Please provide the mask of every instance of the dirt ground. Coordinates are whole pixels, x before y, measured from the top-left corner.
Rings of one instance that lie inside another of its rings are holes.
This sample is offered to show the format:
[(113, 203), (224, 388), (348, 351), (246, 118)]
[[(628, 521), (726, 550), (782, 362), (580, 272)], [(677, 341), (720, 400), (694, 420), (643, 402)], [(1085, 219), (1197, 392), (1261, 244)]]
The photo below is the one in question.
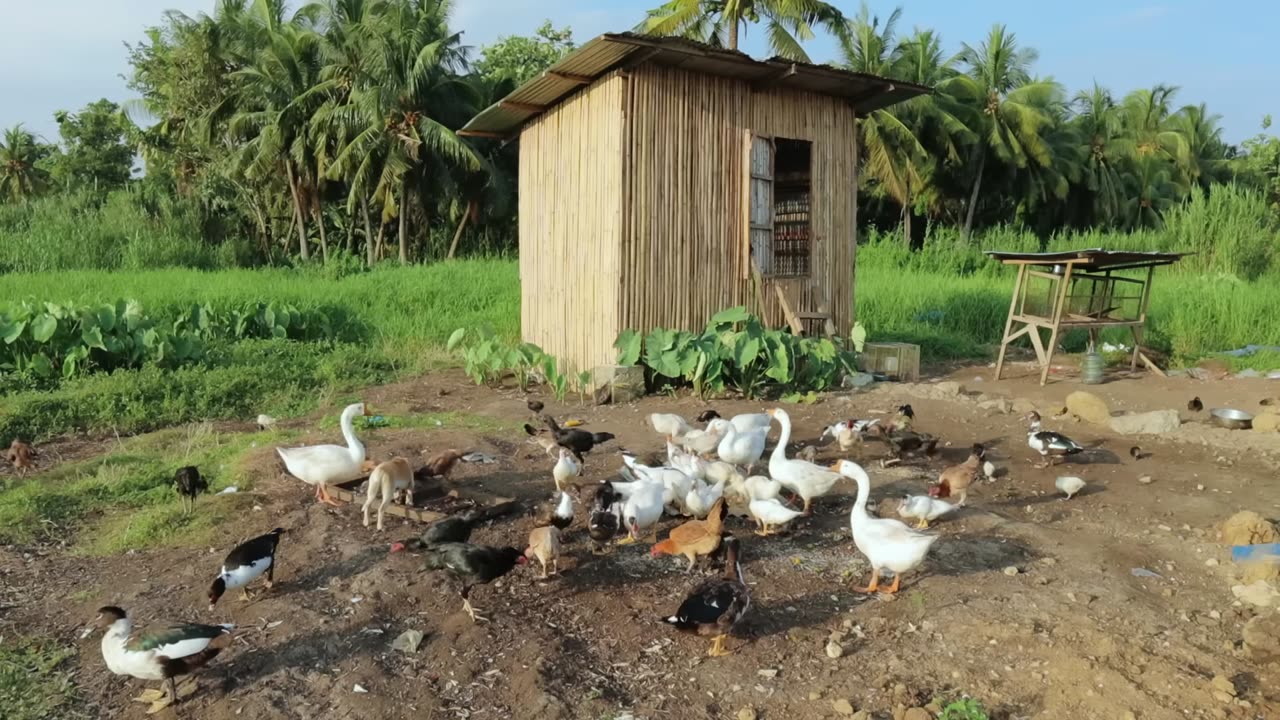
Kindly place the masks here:
[[(584, 491), (557, 578), (542, 583), (529, 566), (471, 594), (493, 621), (476, 626), (465, 614), (451, 580), (422, 572), (420, 556), (387, 553), (389, 542), (415, 536), (421, 527), (393, 517), (383, 533), (362, 527), (358, 505), (333, 509), (314, 503), (310, 488), (284, 474), (270, 447), (256, 453), (258, 504), (204, 553), (163, 549), (95, 560), (74, 557), (54, 546), (0, 548), (2, 584), (26, 588), (0, 616), (0, 632), (48, 635), (79, 648), (75, 675), (92, 717), (144, 717), (145, 706), (129, 702), (144, 685), (106, 672), (95, 635), (80, 637), (98, 605), (120, 604), (142, 621), (182, 618), (239, 625), (234, 645), (199, 675), (199, 693), (157, 718), (625, 718), (746, 718), (782, 718), (897, 717), (936, 698), (976, 697), (995, 718), (1107, 719), (1280, 718), (1280, 669), (1252, 665), (1240, 651), (1241, 627), (1254, 613), (1232, 599), (1230, 553), (1216, 541), (1215, 525), (1240, 509), (1280, 517), (1280, 434), (1263, 446), (1193, 441), (1204, 426), (1186, 424), (1175, 439), (1141, 438), (1144, 461), (1129, 457), (1132, 439), (1052, 414), (1080, 384), (1060, 377), (1040, 389), (1025, 366), (1014, 366), (1014, 379), (992, 382), (990, 367), (958, 367), (942, 378), (963, 383), (970, 394), (930, 400), (934, 387), (884, 383), (865, 393), (825, 395), (817, 405), (786, 405), (797, 427), (793, 443), (812, 443), (826, 423), (889, 412), (903, 401), (914, 405), (918, 428), (941, 436), (948, 447), (934, 459), (882, 470), (883, 445), (868, 442), (863, 453), (883, 515), (906, 493), (916, 493), (978, 440), (1005, 474), (971, 494), (969, 506), (934, 526), (942, 539), (897, 597), (868, 597), (851, 591), (870, 571), (848, 534), (854, 484), (843, 483), (787, 535), (759, 539), (742, 520), (729, 526), (744, 540), (744, 569), (754, 601), (727, 658), (707, 658), (707, 640), (677, 633), (660, 622), (699, 579), (670, 558), (652, 559), (642, 543), (592, 557), (583, 529), (591, 490)], [(529, 416), (521, 392), (471, 387), (457, 372), (369, 390), (364, 399), (385, 415), (448, 411), (488, 416), (512, 430), (476, 433), (444, 428), (364, 432), (374, 458), (459, 446), (496, 455), (497, 464), (462, 464), (453, 481), (536, 505), (553, 492), (549, 460), (515, 428)], [(619, 436), (587, 459), (587, 483), (614, 475), (618, 448), (657, 453), (662, 443), (645, 422), (646, 413), (671, 410), (691, 417), (710, 404), (724, 414), (762, 409), (761, 403), (652, 397), (631, 405), (581, 408), (545, 398), (549, 412)], [(1142, 374), (1089, 388), (1119, 410), (1183, 408), (1193, 394), (1209, 405), (1256, 409), (1259, 399), (1280, 393), (1279, 381), (1162, 379)], [(229, 594), (210, 615), (203, 594), (230, 546), (277, 525), (286, 528), (275, 589), (245, 604)], [(1031, 400), (1054, 428), (1091, 447), (1083, 460), (1058, 469), (1034, 469), (1020, 417), (977, 408), (976, 393)], [(524, 547), (533, 520), (519, 512), (480, 529), (472, 541)], [(1053, 493), (1055, 476), (1079, 474), (1090, 486), (1070, 502)], [(408, 628), (426, 636), (414, 655), (391, 650), (391, 641)], [(1214, 695), (1211, 679), (1230, 677), (1239, 696), (1229, 703)], [(831, 659), (823, 649), (834, 636), (844, 655)], [(819, 449), (822, 460), (839, 456), (835, 445)], [(314, 434), (313, 440), (338, 441), (334, 431)]]

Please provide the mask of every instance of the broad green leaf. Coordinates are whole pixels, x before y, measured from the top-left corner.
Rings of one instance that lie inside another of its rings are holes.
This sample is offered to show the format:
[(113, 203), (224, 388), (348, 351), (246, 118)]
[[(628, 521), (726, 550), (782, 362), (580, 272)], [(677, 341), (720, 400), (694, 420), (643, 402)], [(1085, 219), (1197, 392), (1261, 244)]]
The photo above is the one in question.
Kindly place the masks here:
[(453, 352), (458, 345), (466, 335), (466, 328), (458, 328), (449, 336), (446, 346), (446, 350)]
[(271, 333), (272, 337), (280, 339), (287, 339), (288, 335), (287, 329), (284, 326), (276, 325), (271, 328)]
[(17, 341), (27, 326), (25, 319), (20, 321), (12, 321), (8, 324), (0, 327), (0, 332), (6, 344), (11, 344)]
[(101, 327), (102, 331), (108, 333), (112, 332), (115, 328), (117, 317), (114, 305), (102, 305), (96, 309), (95, 314), (98, 326)]
[(41, 378), (50, 378), (53, 374), (53, 367), (51, 362), (47, 356), (41, 353), (35, 353), (30, 357), (28, 367), (32, 373)]
[(646, 351), (658, 353), (671, 349), (673, 347), (678, 334), (677, 331), (668, 329), (658, 328), (649, 333), (645, 340)]
[(77, 369), (79, 360), (77, 355), (74, 351), (69, 353), (64, 360), (62, 367), (63, 375), (64, 378), (70, 378), (74, 376)]
[(761, 347), (761, 341), (757, 338), (748, 336), (744, 336), (737, 344), (733, 353), (733, 361), (739, 368), (743, 368), (756, 361), (760, 353)]
[(32, 338), (38, 343), (46, 343), (55, 333), (58, 326), (58, 321), (52, 314), (41, 314), (33, 319), (31, 323), (31, 330)]
[(105, 345), (101, 328), (96, 326), (82, 331), (82, 339), (86, 346), (99, 349), (105, 351), (109, 349)]
[(710, 319), (709, 324), (713, 325), (730, 324), (746, 321), (750, 316), (745, 306), (736, 306), (722, 311), (716, 314)]
[(670, 378), (679, 378), (682, 374), (680, 358), (677, 352), (668, 350), (659, 356), (657, 364), (652, 367), (655, 372), (663, 376)]
[(634, 330), (624, 330), (615, 341), (614, 346), (618, 351), (617, 364), (623, 366), (633, 366), (640, 360), (643, 343), (642, 337)]

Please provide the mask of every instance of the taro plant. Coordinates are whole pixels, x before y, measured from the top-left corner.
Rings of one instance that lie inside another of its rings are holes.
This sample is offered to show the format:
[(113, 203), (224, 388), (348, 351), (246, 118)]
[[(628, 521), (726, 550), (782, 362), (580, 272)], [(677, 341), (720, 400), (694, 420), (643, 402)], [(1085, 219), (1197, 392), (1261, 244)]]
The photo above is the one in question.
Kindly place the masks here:
[(645, 366), (653, 386), (683, 384), (690, 386), (697, 395), (717, 394), (731, 389), (753, 398), (775, 391), (799, 394), (828, 389), (838, 384), (845, 373), (853, 371), (856, 354), (865, 340), (865, 330), (859, 324), (847, 344), (841, 339), (799, 337), (781, 330), (770, 329), (740, 305), (717, 313), (700, 333), (659, 328), (643, 335), (633, 330), (623, 331), (615, 342), (619, 365), (639, 365)]
[(488, 328), (473, 329), (459, 328), (452, 333), (446, 344), (446, 349), (451, 352), (457, 351), (461, 354), (465, 372), (478, 385), (493, 385), (501, 383), (506, 377), (514, 377), (521, 389), (526, 389), (531, 382), (543, 382), (562, 402), (570, 388), (570, 377), (555, 357), (547, 354), (534, 343), (515, 342), (498, 337)]

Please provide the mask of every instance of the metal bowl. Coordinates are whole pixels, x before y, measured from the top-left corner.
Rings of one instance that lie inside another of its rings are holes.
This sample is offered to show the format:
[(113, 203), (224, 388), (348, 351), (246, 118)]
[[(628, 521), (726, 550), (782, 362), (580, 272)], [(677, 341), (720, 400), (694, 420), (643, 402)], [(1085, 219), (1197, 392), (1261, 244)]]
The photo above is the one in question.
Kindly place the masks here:
[(1240, 410), (1229, 408), (1218, 408), (1211, 411), (1212, 422), (1221, 427), (1229, 429), (1249, 429), (1252, 425), (1253, 415)]

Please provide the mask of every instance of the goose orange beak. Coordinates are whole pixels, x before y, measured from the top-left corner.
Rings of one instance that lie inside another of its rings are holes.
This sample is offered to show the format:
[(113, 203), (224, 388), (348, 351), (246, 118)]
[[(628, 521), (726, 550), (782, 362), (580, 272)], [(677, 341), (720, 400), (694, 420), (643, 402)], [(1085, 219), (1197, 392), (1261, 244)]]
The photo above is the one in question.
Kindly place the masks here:
[(776, 408), (772, 409), (770, 409), (766, 410), (766, 414), (770, 416), (770, 417), (774, 417), (776, 413)]
[(829, 470), (836, 472), (839, 472), (841, 468), (841, 461), (836, 461), (830, 465)]

